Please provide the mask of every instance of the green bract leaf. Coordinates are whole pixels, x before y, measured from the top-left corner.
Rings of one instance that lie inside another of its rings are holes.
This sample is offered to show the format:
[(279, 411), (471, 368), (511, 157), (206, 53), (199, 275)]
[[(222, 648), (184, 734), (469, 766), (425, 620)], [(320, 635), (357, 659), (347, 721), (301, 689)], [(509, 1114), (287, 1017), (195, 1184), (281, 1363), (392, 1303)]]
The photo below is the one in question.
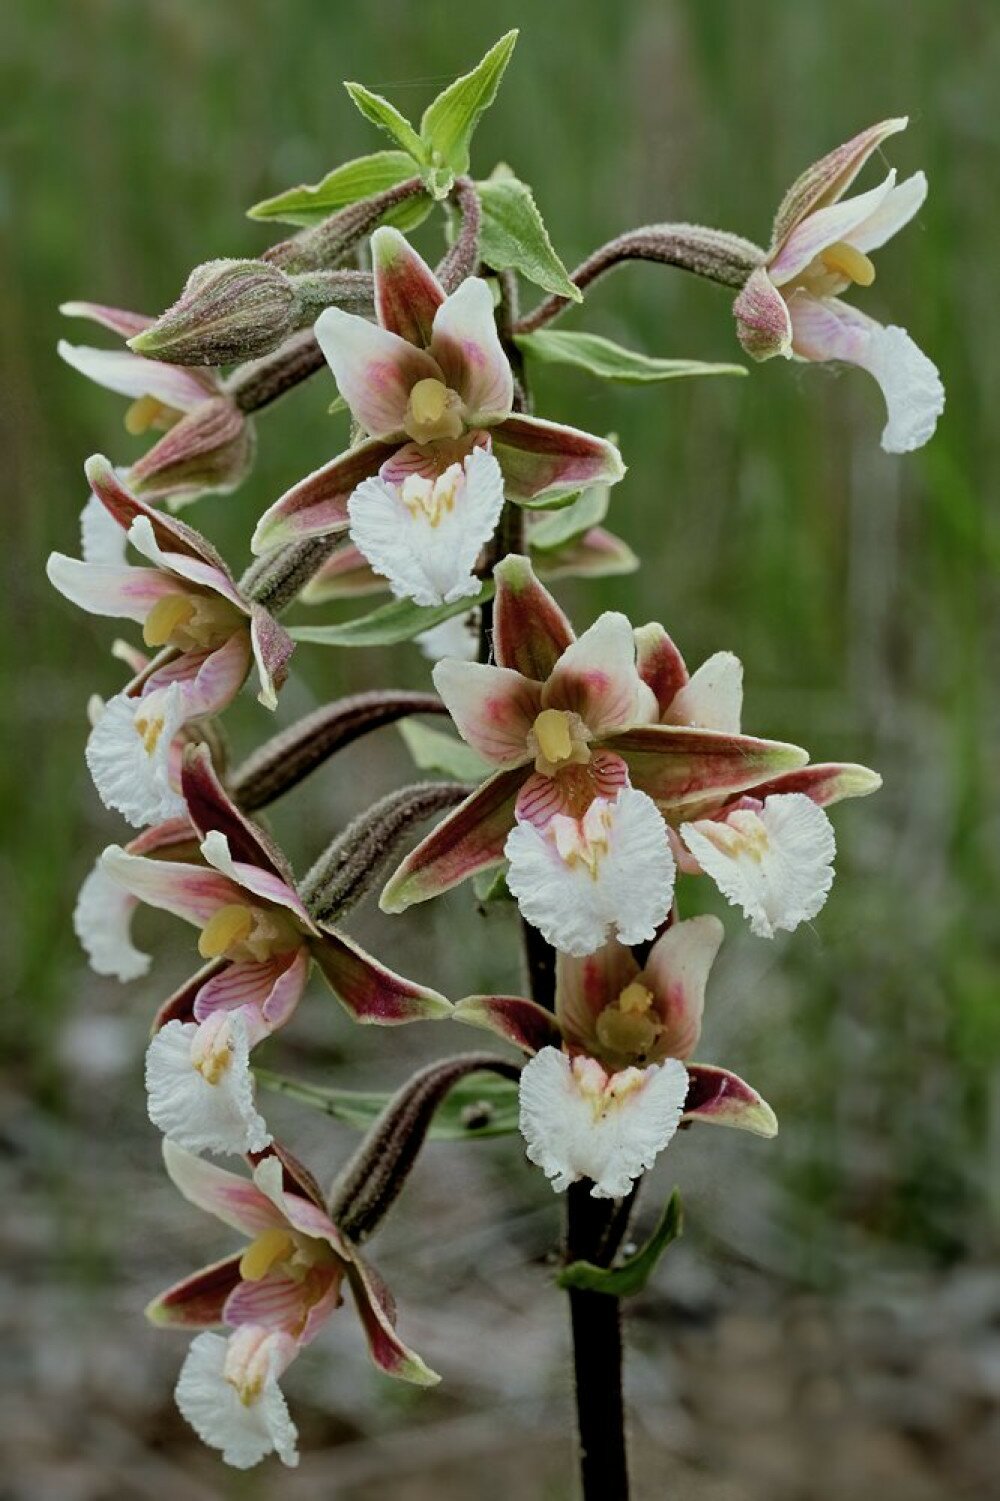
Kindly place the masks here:
[(530, 546), (532, 553), (546, 553), (558, 550), (603, 521), (608, 511), (610, 500), (610, 489), (606, 486), (594, 486), (580, 493), (570, 506), (554, 512), (531, 526)]
[(482, 259), (495, 270), (513, 269), (543, 289), (577, 302), (582, 301), (582, 294), (570, 279), (565, 267), (553, 248), (530, 188), (515, 177), (504, 175), (477, 183), (482, 209), (480, 247)]
[(361, 83), (345, 82), (344, 86), (352, 100), (365, 118), (388, 134), (420, 166), (427, 165), (429, 158), (428, 150), (417, 131), (395, 106), (383, 97), (369, 90)]
[(420, 133), (434, 163), (449, 167), (457, 174), (467, 173), (469, 166), (469, 146), (472, 135), (482, 113), (492, 104), (519, 33), (514, 29), (505, 34), (469, 73), (458, 78), (436, 97), (422, 116)]
[(684, 377), (715, 375), (744, 375), (748, 372), (740, 365), (657, 358), (624, 348), (610, 340), (591, 333), (556, 330), (542, 330), (534, 333), (516, 336), (516, 342), (523, 352), (546, 363), (575, 366), (603, 379), (632, 384), (643, 384)]
[(682, 1205), (679, 1192), (675, 1189), (652, 1236), (642, 1248), (616, 1268), (601, 1268), (586, 1261), (574, 1262), (564, 1268), (556, 1278), (559, 1286), (603, 1293), (620, 1298), (641, 1292), (666, 1248), (681, 1235), (683, 1227)]
[(324, 626), (300, 626), (290, 628), (289, 634), (297, 641), (323, 645), (354, 647), (389, 646), (408, 640), (456, 615), (470, 611), (493, 597), (494, 585), (490, 582), (484, 582), (478, 594), (442, 606), (419, 606), (408, 600), (395, 600), (366, 614), (341, 623)]
[(501, 868), (479, 871), (472, 878), (473, 892), (478, 903), (485, 904), (500, 901), (513, 902), (515, 899), (507, 883), (508, 866), (505, 861)]
[[(428, 1133), (430, 1139), (453, 1140), (514, 1134), (518, 1128), (518, 1084), (485, 1071), (467, 1075), (449, 1091), (438, 1110)], [(368, 1130), (392, 1097), (392, 1093), (329, 1089), (297, 1081), (256, 1067), (254, 1073), (261, 1086), (318, 1109), (345, 1124), (361, 1131)]]
[[(248, 212), (249, 217), (259, 220), (284, 222), (301, 227), (311, 227), (342, 208), (395, 186), (419, 174), (413, 158), (405, 151), (381, 151), (343, 164), (329, 173), (317, 184), (297, 186), (253, 206)], [(385, 221), (401, 229), (415, 227), (430, 212), (431, 202), (421, 195), (406, 201), (386, 215)]]
[(397, 726), (417, 769), (438, 772), (459, 781), (481, 782), (496, 769), (481, 757), (470, 747), (453, 735), (426, 725), (416, 719), (403, 719)]

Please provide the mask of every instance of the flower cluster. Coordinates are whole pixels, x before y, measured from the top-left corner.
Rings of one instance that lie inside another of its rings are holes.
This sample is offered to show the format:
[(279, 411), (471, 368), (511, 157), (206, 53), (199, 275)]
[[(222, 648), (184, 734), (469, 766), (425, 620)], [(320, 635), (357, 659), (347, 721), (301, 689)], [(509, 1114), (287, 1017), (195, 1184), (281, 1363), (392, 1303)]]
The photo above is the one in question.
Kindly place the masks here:
[[(570, 278), (552, 248), (529, 190), (508, 174), (474, 184), (467, 175), (469, 138), (514, 45), (506, 37), (473, 73), (453, 84), (416, 130), (389, 104), (355, 85), (358, 99), (399, 141), (403, 175), (318, 221), (307, 188), (282, 197), (301, 233), (254, 260), (196, 267), (180, 300), (160, 321), (89, 302), (64, 305), (126, 340), (123, 350), (58, 346), (64, 361), (129, 400), (127, 431), (160, 436), (128, 470), (90, 458), (80, 559), (53, 553), (47, 574), (61, 595), (87, 612), (139, 625), (143, 643), (115, 643), (130, 680), (106, 701), (91, 699), (86, 761), (101, 800), (136, 832), (105, 849), (81, 888), (74, 926), (95, 971), (129, 982), (152, 965), (131, 934), (140, 906), (159, 908), (195, 928), (200, 968), (158, 1007), (144, 1065), (150, 1119), (162, 1131), (165, 1168), (183, 1196), (245, 1237), (245, 1249), (171, 1287), (149, 1306), (154, 1323), (196, 1332), (175, 1391), (180, 1410), (203, 1440), (241, 1469), (272, 1453), (296, 1463), (296, 1433), (278, 1379), (351, 1291), (376, 1366), (417, 1385), (438, 1379), (396, 1334), (393, 1300), (357, 1249), (399, 1191), (397, 1164), (410, 1165), (429, 1120), (425, 1093), (394, 1098), (331, 1198), (271, 1132), (259, 1106), (253, 1050), (291, 1024), (315, 968), (350, 1020), (386, 1026), (447, 1018), (491, 1031), (528, 1055), (517, 1088), (526, 1153), (560, 1191), (584, 1179), (595, 1198), (624, 1199), (681, 1126), (700, 1120), (773, 1136), (773, 1111), (736, 1073), (695, 1061), (708, 977), (724, 936), (718, 916), (680, 916), (685, 882), (714, 888), (765, 939), (815, 918), (831, 890), (835, 845), (828, 807), (878, 788), (879, 776), (861, 766), (812, 762), (804, 749), (742, 731), (743, 666), (722, 650), (691, 672), (666, 629), (607, 610), (578, 636), (547, 584), (557, 577), (628, 573), (640, 560), (603, 523), (625, 466), (614, 440), (530, 414), (530, 351), (606, 372), (726, 373), (733, 368), (650, 361), (586, 334), (539, 345), (540, 331), (599, 272), (640, 252), (614, 241)], [(905, 121), (876, 125), (810, 169), (785, 198), (768, 252), (723, 231), (662, 225), (640, 232), (650, 260), (681, 265), (735, 288), (738, 335), (749, 354), (858, 363), (879, 380), (890, 412), (882, 445), (901, 452), (927, 440), (944, 403), (936, 371), (901, 329), (878, 325), (840, 300), (875, 275), (868, 257), (918, 211), (927, 189), (922, 173), (845, 201), (842, 194), (872, 152)], [(381, 911), (395, 914), (497, 868), (491, 894), (515, 902), (533, 941), (554, 950), (554, 994), (469, 996), (454, 1006), (435, 989), (388, 969), (344, 931), (344, 921), (416, 821), (447, 809), (383, 885)], [(382, 798), (335, 838), (302, 883), (255, 814), (351, 740), (412, 711), (448, 714), (464, 744), (443, 736), (460, 784), (419, 784)], [(207, 539), (173, 513), (208, 490), (232, 492), (250, 471), (255, 441), (252, 413), (324, 368), (353, 419), (350, 445), (267, 507), (252, 533), (252, 565), (237, 578)], [(318, 708), (232, 769), (218, 721), (254, 673), (261, 706), (275, 710), (296, 637), (358, 645), (416, 641), (433, 660), (434, 696), (386, 690)], [(296, 599), (314, 604), (385, 591), (395, 599), (345, 624), (287, 630), (277, 616)], [(385, 217), (414, 224), (443, 200), (449, 215), (450, 247), (435, 271)], [(516, 272), (551, 294), (519, 324), (510, 288)], [(203, 1154), (241, 1156), (250, 1173), (228, 1171)], [(269, 288), (277, 299), (271, 321), (258, 317)], [(352, 268), (367, 242), (372, 273)]]

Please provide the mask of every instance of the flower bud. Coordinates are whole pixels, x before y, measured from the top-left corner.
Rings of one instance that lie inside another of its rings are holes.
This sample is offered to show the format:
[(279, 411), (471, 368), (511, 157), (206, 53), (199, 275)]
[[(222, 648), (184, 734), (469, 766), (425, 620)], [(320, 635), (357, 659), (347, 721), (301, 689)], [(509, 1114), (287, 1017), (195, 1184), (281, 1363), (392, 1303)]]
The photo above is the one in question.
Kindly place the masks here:
[(295, 329), (298, 299), (292, 282), (280, 268), (262, 261), (219, 259), (194, 268), (178, 301), (148, 328), (128, 341), (134, 352), (182, 365), (222, 365), (264, 354)]
[(237, 488), (251, 470), (256, 446), (253, 424), (228, 396), (207, 399), (185, 415), (132, 466), (128, 476), (137, 493), (150, 500), (168, 499), (174, 505), (186, 503), (207, 492), (227, 493)]

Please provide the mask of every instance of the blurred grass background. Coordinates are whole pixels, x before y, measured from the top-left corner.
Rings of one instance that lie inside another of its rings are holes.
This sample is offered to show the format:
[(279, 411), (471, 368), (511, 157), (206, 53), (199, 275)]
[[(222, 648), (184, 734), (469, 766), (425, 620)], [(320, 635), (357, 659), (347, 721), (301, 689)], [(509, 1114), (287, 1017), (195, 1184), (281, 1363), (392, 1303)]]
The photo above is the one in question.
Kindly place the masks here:
[[(82, 761), (87, 695), (117, 687), (111, 625), (80, 616), (47, 589), (42, 566), (50, 548), (75, 552), (84, 456), (96, 450), (128, 463), (141, 449), (121, 428), (122, 405), (56, 360), (55, 340), (99, 341), (57, 315), (61, 300), (84, 297), (153, 312), (171, 303), (191, 265), (216, 255), (253, 255), (276, 236), (243, 218), (250, 203), (382, 144), (341, 91), (341, 78), (359, 78), (413, 114), (511, 24), (523, 29), (500, 99), (475, 136), (475, 171), (504, 158), (534, 189), (556, 246), (571, 267), (603, 239), (634, 224), (671, 218), (717, 224), (763, 241), (783, 189), (808, 162), (874, 119), (908, 112), (911, 130), (888, 144), (901, 175), (924, 166), (932, 191), (918, 222), (882, 252), (865, 310), (907, 327), (943, 370), (949, 407), (928, 448), (900, 461), (879, 452), (880, 395), (865, 375), (771, 363), (747, 378), (626, 390), (547, 368), (537, 373), (538, 410), (620, 438), (630, 474), (615, 493), (610, 522), (644, 558), (639, 576), (563, 590), (580, 622), (609, 606), (665, 622), (693, 663), (726, 646), (745, 660), (749, 729), (807, 744), (817, 759), (865, 760), (885, 775), (884, 793), (837, 811), (839, 881), (818, 923), (771, 947), (746, 940), (731, 910), (702, 1053), (745, 1071), (779, 1111), (783, 1135), (768, 1148), (739, 1138), (684, 1141), (655, 1181), (682, 1183), (703, 1265), (760, 1267), (797, 1296), (863, 1298), (898, 1273), (932, 1290), (995, 1257), (1000, 1190), (997, 724), (997, 398), (995, 251), (998, 223), (1000, 13), (986, 0), (922, 0), (919, 6), (687, 0), (549, 0), (547, 5), (237, 0), (11, 0), (0, 17), (3, 117), (0, 126), (0, 431), (6, 474), (2, 665), (8, 752), (2, 766), (7, 1158), (22, 1214), (11, 1285), (75, 1307), (96, 1285), (119, 1313), (126, 1341), (156, 1280), (143, 1258), (175, 1207), (163, 1196), (123, 1247), (120, 1220), (91, 1211), (105, 1171), (150, 1194), (156, 1144), (141, 1119), (139, 1056), (151, 1007), (187, 962), (168, 923), (147, 922), (165, 952), (154, 976), (126, 993), (86, 972), (69, 926), (75, 892), (97, 849), (124, 832), (99, 806)], [(731, 360), (735, 341), (726, 293), (662, 268), (634, 266), (599, 285), (564, 326), (592, 328), (653, 354)], [(260, 418), (258, 466), (237, 496), (205, 498), (188, 514), (240, 569), (252, 520), (287, 485), (343, 445), (343, 420), (325, 415), (332, 387), (322, 377)], [(454, 897), (409, 919), (363, 915), (359, 931), (387, 958), (456, 994), (515, 981), (502, 913), (470, 938), (467, 899)], [(300, 788), (274, 818), (301, 868), (343, 821), (405, 774), (406, 760), (390, 731)], [(408, 1060), (465, 1039), (360, 1035), (321, 1007), (272, 1058), (340, 1082), (395, 1083)], [(323, 698), (377, 683), (427, 681), (417, 651), (345, 654), (302, 647), (278, 716), (283, 723)], [(554, 1207), (513, 1146), (490, 1148), (485, 1205), (536, 1206), (540, 1253), (556, 1236)], [(157, 1431), (118, 1472), (73, 1491), (67, 1469), (11, 1496), (159, 1495), (143, 1465), (183, 1437)], [(943, 1439), (945, 1496), (994, 1494), (989, 1463), (961, 1493), (950, 1442)], [(727, 1450), (714, 1465), (719, 1497), (758, 1495)], [(259, 741), (273, 723), (250, 701), (232, 715), (237, 747)], [(419, 1421), (418, 1410), (373, 1387), (397, 1430)], [(511, 1473), (524, 1495), (564, 1495), (537, 1470)], [(192, 1218), (172, 1249), (180, 1273), (205, 1229)], [(817, 1473), (786, 1492), (769, 1471), (765, 1495), (827, 1495)], [(423, 1496), (376, 1477), (376, 1488), (336, 1490), (345, 1496)], [(193, 1458), (206, 1494), (229, 1494), (214, 1465)], [(653, 1308), (648, 1362), (672, 1360)], [(467, 1407), (489, 1421), (489, 1392), (472, 1386)], [(449, 1496), (475, 1493), (460, 1465), (449, 1481)], [(851, 1494), (873, 1495), (877, 1468), (862, 1471)], [(993, 1314), (980, 1314), (975, 1334), (993, 1339)], [(291, 1138), (318, 1128), (288, 1113)], [(539, 1294), (558, 1341), (560, 1309)], [(231, 1494), (271, 1495), (265, 1479)], [(436, 1296), (411, 1277), (410, 1298)], [(173, 1367), (160, 1365), (158, 1402)]]

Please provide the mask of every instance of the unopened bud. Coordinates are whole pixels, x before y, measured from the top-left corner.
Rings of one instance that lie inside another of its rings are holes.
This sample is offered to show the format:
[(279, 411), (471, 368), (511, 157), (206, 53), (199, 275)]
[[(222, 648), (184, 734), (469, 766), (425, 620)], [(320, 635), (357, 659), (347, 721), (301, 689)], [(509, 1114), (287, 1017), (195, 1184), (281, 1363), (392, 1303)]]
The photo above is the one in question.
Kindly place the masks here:
[(137, 493), (148, 499), (188, 502), (207, 492), (229, 493), (241, 484), (251, 470), (256, 446), (253, 424), (229, 396), (208, 399), (188, 412), (132, 466), (128, 476)]
[(222, 365), (266, 353), (295, 329), (296, 293), (291, 281), (278, 267), (256, 260), (219, 259), (194, 268), (178, 301), (148, 328), (128, 341), (134, 352), (180, 365)]

